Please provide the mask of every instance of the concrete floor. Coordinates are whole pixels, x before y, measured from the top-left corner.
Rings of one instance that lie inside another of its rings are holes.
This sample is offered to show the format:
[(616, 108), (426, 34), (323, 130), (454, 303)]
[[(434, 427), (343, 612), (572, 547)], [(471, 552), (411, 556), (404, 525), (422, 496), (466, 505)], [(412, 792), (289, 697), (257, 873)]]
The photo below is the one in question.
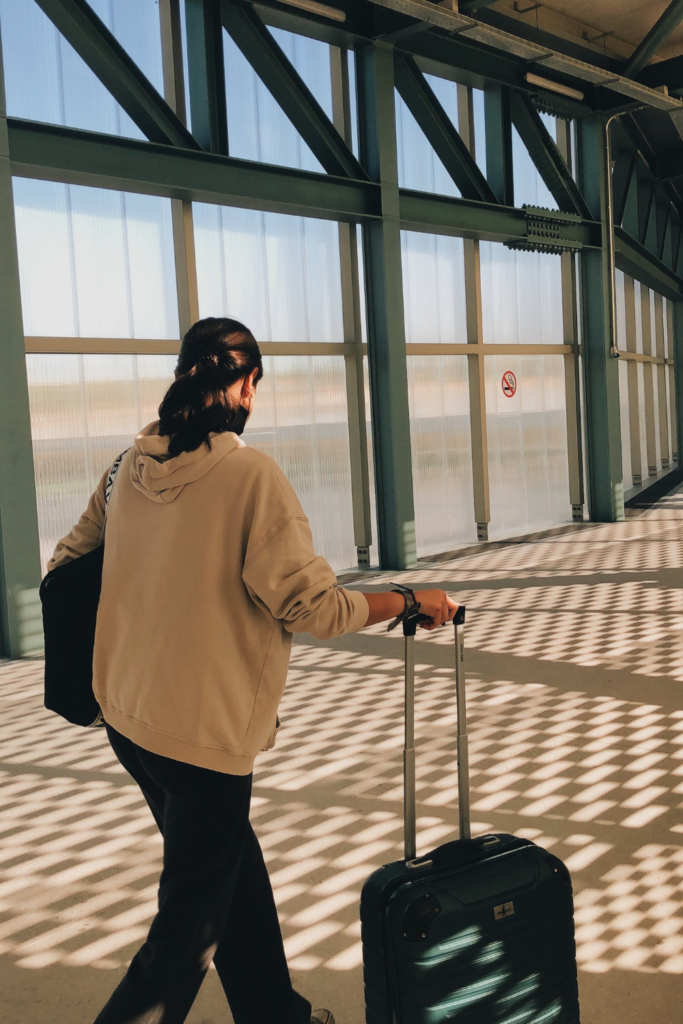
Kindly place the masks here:
[[(648, 511), (619, 525), (581, 525), (551, 538), (497, 545), (403, 576), (418, 585), (446, 587), (468, 606), (467, 653), (474, 831), (500, 830), (528, 836), (563, 857), (574, 875), (583, 1024), (679, 1024), (683, 980), (683, 487)], [(101, 735), (66, 726), (40, 707), (40, 663), (0, 665), (0, 1017), (4, 1024), (90, 1024), (144, 935), (154, 905), (160, 848), (150, 816)], [(402, 640), (378, 628), (330, 642), (295, 644), (279, 744), (257, 764), (253, 817), (268, 859), (296, 985), (317, 1004), (332, 1007), (339, 1024), (362, 1024), (364, 1018), (357, 904), (361, 883), (376, 866), (401, 854)], [(421, 852), (453, 836), (456, 812), (451, 630), (421, 636), (418, 651), (419, 828)], [(193, 1024), (220, 1024), (231, 1020), (213, 970), (188, 1020)]]

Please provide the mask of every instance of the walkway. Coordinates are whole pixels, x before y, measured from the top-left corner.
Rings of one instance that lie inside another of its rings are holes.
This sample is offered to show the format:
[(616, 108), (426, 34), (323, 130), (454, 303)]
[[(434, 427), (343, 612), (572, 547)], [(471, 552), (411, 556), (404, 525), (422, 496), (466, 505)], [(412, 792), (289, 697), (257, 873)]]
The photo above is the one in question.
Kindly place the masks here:
[[(672, 1024), (680, 1018), (683, 948), (683, 487), (640, 516), (614, 526), (583, 525), (547, 539), (494, 546), (403, 576), (417, 584), (445, 586), (466, 603), (474, 828), (525, 834), (562, 856), (575, 880), (583, 1024)], [(154, 907), (160, 843), (138, 792), (117, 766), (102, 735), (67, 727), (40, 707), (40, 663), (0, 665), (0, 986), (4, 1024), (89, 1024), (142, 937)], [(401, 855), (401, 640), (376, 628), (328, 643), (296, 644), (278, 746), (258, 763), (253, 816), (266, 851), (297, 983), (316, 1003), (333, 1007), (339, 1024), (364, 1024), (357, 901), (362, 881), (378, 864)], [(456, 812), (451, 630), (421, 636), (418, 652), (419, 822), (421, 851), (452, 836)], [(220, 1024), (229, 1018), (213, 971), (190, 1017), (191, 1024)]]

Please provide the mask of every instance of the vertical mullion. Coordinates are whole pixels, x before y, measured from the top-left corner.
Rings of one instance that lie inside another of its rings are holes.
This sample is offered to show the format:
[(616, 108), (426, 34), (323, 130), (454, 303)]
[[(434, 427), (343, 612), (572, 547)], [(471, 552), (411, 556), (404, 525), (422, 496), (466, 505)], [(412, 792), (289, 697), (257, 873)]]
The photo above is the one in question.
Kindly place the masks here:
[[(658, 392), (658, 406), (661, 464), (662, 469), (669, 469), (669, 451), (670, 453), (667, 407), (666, 371), (664, 363), (654, 365), (653, 370), (657, 374)], [(659, 358), (664, 358), (664, 329), (662, 301), (661, 295), (655, 295), (655, 353)]]
[[(649, 476), (656, 476), (658, 470), (656, 452), (656, 428), (654, 408), (654, 393), (653, 364), (646, 361), (643, 365), (644, 375), (645, 416), (646, 432), (646, 445)], [(641, 309), (643, 348), (643, 352), (648, 355), (653, 355), (650, 308), (650, 295), (648, 287), (641, 284)]]
[[(584, 511), (583, 454), (582, 449), (580, 395), (578, 374), (579, 366), (577, 345), (578, 337), (576, 271), (576, 259), (573, 253), (564, 253), (561, 257), (562, 306), (564, 343), (572, 346), (573, 352), (564, 357), (565, 403), (566, 415), (569, 486), (573, 520), (583, 521)], [(572, 167), (570, 122), (558, 121), (558, 147), (568, 167)]]
[[(179, 329), (181, 339), (199, 317), (197, 281), (192, 209), (191, 202), (171, 199), (171, 208)], [(185, 95), (183, 69), (179, 0), (160, 0), (160, 12), (164, 85), (165, 99), (183, 122), (186, 123)]]
[(0, 357), (0, 648), (6, 657), (20, 657), (39, 652), (42, 647), (42, 624), (38, 589), (40, 582), (39, 536), (26, 362), (15, 224), (1, 49), (0, 44), (0, 227), (3, 243), (0, 247), (0, 305), (3, 333)]
[[(471, 448), (473, 483), (474, 513), (478, 540), (485, 541), (489, 540), (490, 503), (485, 382), (485, 361), (482, 332), (482, 303), (479, 240), (464, 239), (465, 294), (467, 342), (474, 347), (472, 354), (467, 356), (470, 409)], [(458, 84), (458, 112), (459, 132), (468, 149), (474, 156), (474, 125), (471, 89)]]
[[(349, 440), (354, 536), (359, 566), (369, 566), (372, 531), (363, 363), (363, 346), (356, 225), (340, 222), (338, 226), (339, 238), (344, 343), (353, 344), (353, 352), (345, 357), (347, 411)], [(352, 143), (348, 57), (346, 50), (331, 45), (330, 49), (334, 124), (351, 149)]]
[(672, 340), (672, 346), (674, 362), (674, 379), (677, 446), (678, 461), (680, 466), (683, 449), (683, 311), (683, 301), (673, 302), (673, 312), (672, 321), (673, 325)]
[[(627, 364), (627, 373), (629, 404), (629, 426), (631, 461), (633, 486), (641, 486), (643, 477), (640, 426), (640, 399), (638, 383), (638, 362), (630, 359)], [(637, 353), (637, 336), (635, 302), (635, 290), (636, 284), (631, 277), (625, 276), (624, 283), (626, 344), (628, 352)]]
[(380, 560), (381, 567), (388, 569), (410, 568), (416, 564), (416, 545), (401, 256), (399, 191), (394, 88), (393, 46), (378, 41), (361, 48), (357, 53), (360, 138), (363, 164), (371, 179), (381, 186), (382, 219), (363, 225), (364, 263), (368, 319), (368, 351), (370, 374)]

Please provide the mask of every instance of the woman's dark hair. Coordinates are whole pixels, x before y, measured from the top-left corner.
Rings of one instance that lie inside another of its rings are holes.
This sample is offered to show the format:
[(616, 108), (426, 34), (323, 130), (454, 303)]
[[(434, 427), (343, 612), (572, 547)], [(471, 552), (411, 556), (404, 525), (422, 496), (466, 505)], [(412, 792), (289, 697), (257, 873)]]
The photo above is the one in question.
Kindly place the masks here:
[(234, 319), (209, 317), (195, 323), (183, 338), (176, 370), (176, 378), (167, 391), (159, 408), (159, 433), (170, 438), (168, 452), (171, 457), (196, 450), (204, 443), (211, 447), (210, 434), (230, 431), (236, 420), (238, 405), (232, 402), (227, 393), (228, 388), (256, 368), (255, 384), (263, 377), (261, 354), (255, 338), (247, 327)]

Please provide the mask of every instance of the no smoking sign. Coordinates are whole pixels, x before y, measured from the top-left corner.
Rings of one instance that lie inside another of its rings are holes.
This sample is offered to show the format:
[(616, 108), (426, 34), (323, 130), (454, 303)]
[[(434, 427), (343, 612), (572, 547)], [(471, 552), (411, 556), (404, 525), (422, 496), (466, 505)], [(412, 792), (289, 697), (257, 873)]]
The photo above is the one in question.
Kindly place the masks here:
[(511, 371), (506, 371), (503, 375), (501, 383), (503, 392), (506, 397), (511, 398), (515, 395), (517, 388), (517, 380), (515, 374)]

